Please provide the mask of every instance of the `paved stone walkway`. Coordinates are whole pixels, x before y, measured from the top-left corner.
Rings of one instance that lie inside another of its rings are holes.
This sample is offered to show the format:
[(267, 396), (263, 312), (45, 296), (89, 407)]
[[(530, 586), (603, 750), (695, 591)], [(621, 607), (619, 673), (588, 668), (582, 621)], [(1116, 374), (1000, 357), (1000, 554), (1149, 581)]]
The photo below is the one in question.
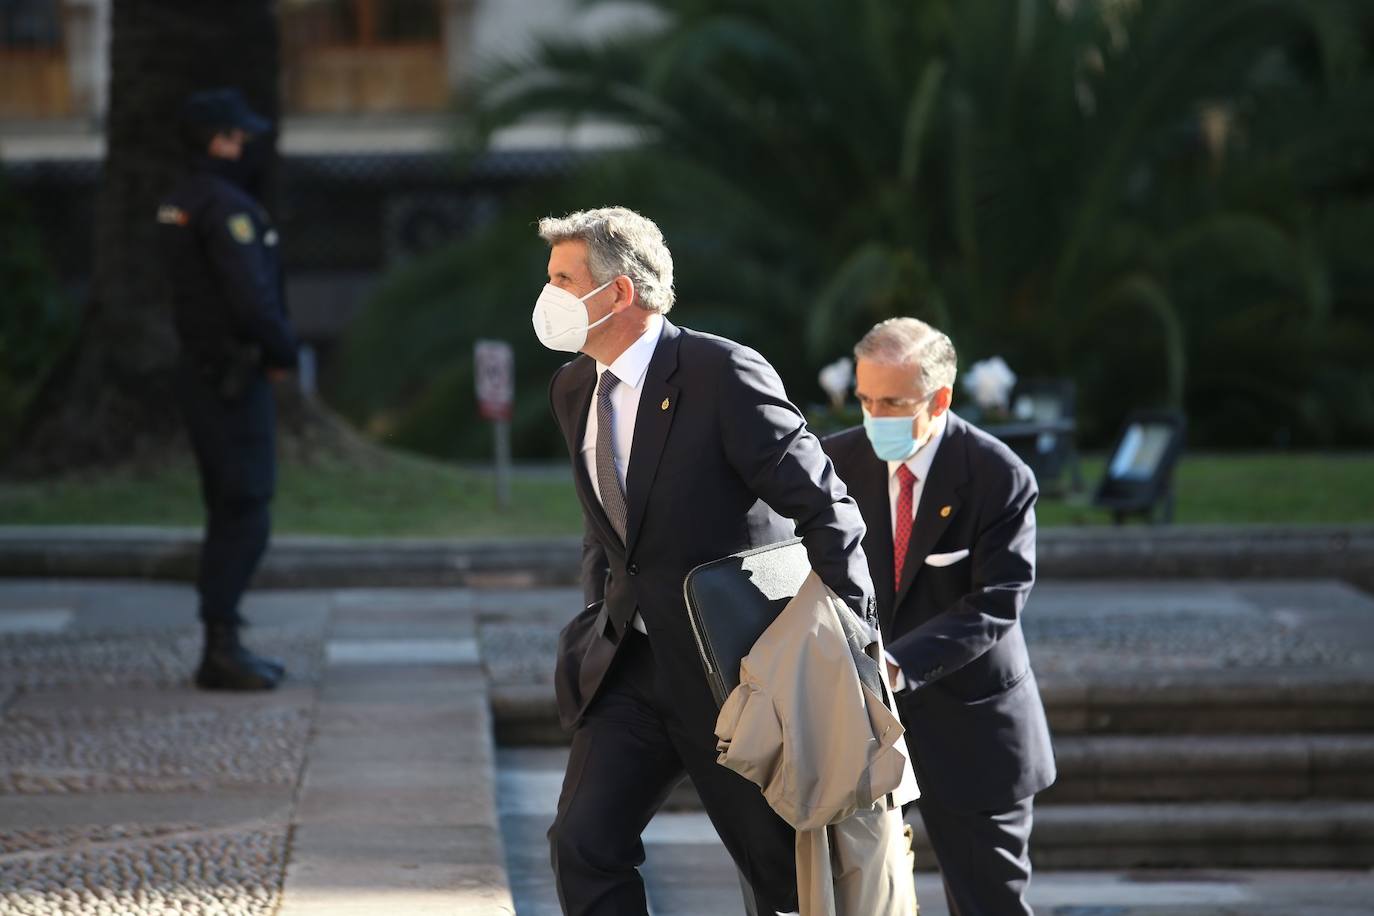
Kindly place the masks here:
[[(1037, 584), (1022, 620), (1038, 674), (1049, 680), (1096, 672), (1187, 672), (1241, 669), (1351, 668), (1374, 656), (1374, 599), (1356, 588), (1335, 580), (1241, 582), (1225, 581), (1056, 581)], [(531, 589), (529, 600), (509, 609), (494, 608), (479, 621), (484, 659), (495, 684), (551, 681), (558, 626), (566, 620), (568, 603), (580, 600), (577, 589)]]
[[(354, 589), (256, 592), (248, 603), (250, 645), (285, 658), (293, 676), (279, 692), (252, 696), (211, 695), (186, 686), (200, 644), (191, 589), (179, 585), (11, 580), (0, 582), (0, 916), (220, 914), (307, 916), (366, 914), (541, 914), (554, 912), (544, 837), (562, 770), (561, 749), (493, 749), (490, 687), (546, 698), (556, 628), (578, 601), (575, 589)], [(1374, 644), (1370, 598), (1335, 582), (1278, 585), (1081, 583), (1043, 586), (1034, 600), (1053, 612), (1028, 617), (1036, 660), (1048, 680), (1071, 684), (1096, 672), (1129, 670), (1152, 657), (1168, 677), (1230, 666), (1252, 670), (1359, 670)], [(1055, 916), (1374, 913), (1374, 875), (1365, 868), (1334, 872), (1275, 871), (1039, 872), (1031, 899)], [(683, 807), (660, 814), (649, 831), (646, 878), (657, 916), (716, 916), (739, 911), (737, 882), (702, 814)], [(923, 913), (943, 913), (936, 877), (922, 873)]]
[(187, 587), (117, 583), (8, 582), (0, 586), (0, 914), (326, 916), (512, 912), (492, 788), (493, 752), (486, 688), (475, 645), (475, 593), (456, 590), (265, 592), (252, 594), (245, 613), (256, 623), (245, 641), (284, 659), (292, 676), (279, 691), (258, 695), (205, 694), (187, 686), (200, 644), (192, 594)]

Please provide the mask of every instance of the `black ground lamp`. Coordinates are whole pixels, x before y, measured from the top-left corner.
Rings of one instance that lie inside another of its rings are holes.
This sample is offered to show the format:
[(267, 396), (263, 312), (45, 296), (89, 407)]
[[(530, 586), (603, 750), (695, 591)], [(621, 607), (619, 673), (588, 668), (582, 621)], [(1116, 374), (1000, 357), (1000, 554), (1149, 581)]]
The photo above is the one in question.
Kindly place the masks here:
[(1142, 409), (1128, 415), (1111, 451), (1106, 470), (1094, 497), (1094, 505), (1112, 511), (1115, 522), (1121, 525), (1130, 515), (1141, 515), (1152, 523), (1172, 523), (1174, 510), (1173, 472), (1183, 448), (1186, 417), (1176, 410)]

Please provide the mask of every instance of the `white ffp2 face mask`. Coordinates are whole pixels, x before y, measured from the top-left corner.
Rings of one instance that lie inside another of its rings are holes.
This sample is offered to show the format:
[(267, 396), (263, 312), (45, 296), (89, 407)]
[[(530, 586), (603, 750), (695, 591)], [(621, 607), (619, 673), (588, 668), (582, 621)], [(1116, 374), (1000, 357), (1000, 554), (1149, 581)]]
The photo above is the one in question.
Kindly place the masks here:
[(614, 313), (610, 313), (592, 324), (585, 300), (605, 289), (614, 282), (614, 278), (581, 297), (551, 284), (546, 284), (537, 299), (532, 316), (532, 323), (536, 334), (542, 344), (552, 350), (572, 353), (579, 352), (585, 343), (589, 331), (608, 320)]

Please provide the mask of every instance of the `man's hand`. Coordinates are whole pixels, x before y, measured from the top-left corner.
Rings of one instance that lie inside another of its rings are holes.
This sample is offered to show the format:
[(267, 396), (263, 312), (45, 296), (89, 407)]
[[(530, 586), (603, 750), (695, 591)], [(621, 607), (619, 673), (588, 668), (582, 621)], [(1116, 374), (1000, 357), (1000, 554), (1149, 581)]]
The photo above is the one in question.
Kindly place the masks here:
[(289, 378), (291, 372), (287, 369), (281, 368), (270, 368), (266, 370), (266, 375), (269, 381), (276, 383), (282, 382)]

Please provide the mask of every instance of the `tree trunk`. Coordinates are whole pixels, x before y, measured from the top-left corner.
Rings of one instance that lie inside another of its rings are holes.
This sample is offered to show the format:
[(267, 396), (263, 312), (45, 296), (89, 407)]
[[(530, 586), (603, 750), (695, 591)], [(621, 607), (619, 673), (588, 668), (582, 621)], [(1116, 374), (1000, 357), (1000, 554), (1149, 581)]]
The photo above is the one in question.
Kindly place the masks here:
[[(178, 435), (181, 426), (173, 405), (171, 374), (177, 354), (169, 296), (157, 242), (156, 211), (158, 199), (171, 188), (186, 163), (176, 128), (179, 109), (189, 92), (228, 85), (239, 88), (255, 110), (277, 122), (278, 31), (271, 0), (114, 0), (112, 9), (111, 78), (103, 180), (96, 207), (92, 285), (75, 346), (46, 381), (25, 422), (12, 467), (22, 473), (113, 464), (163, 452)], [(275, 135), (257, 142), (270, 144), (268, 186), (275, 172)]]

